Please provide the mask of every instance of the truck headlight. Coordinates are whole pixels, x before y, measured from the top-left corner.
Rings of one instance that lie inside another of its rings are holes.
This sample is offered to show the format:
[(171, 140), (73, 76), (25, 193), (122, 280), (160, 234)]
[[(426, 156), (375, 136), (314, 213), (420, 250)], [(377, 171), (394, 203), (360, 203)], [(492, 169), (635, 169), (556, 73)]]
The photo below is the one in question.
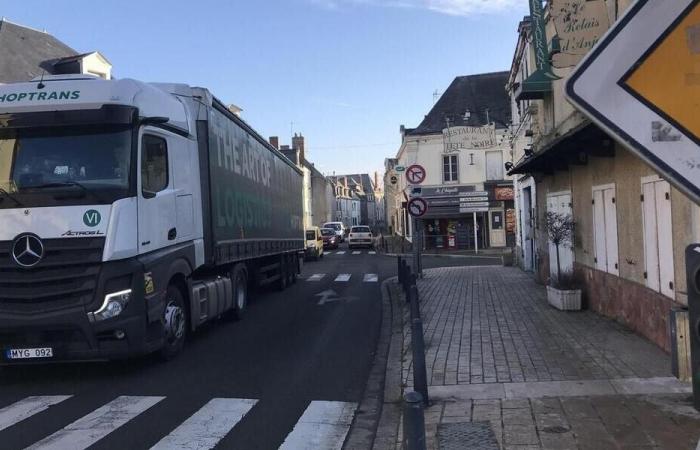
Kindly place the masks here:
[(131, 298), (132, 293), (131, 289), (108, 294), (107, 294), (101, 307), (96, 311), (88, 314), (91, 321), (101, 321), (115, 317), (122, 313)]

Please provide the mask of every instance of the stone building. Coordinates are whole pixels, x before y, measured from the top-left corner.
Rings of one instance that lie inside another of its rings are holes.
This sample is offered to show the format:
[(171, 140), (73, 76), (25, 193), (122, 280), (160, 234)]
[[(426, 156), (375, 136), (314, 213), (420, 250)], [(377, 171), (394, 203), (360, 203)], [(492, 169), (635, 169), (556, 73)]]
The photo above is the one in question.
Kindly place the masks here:
[[(419, 196), (427, 200), (428, 206), (427, 212), (421, 219), (424, 230), (426, 247), (450, 250), (478, 249), (488, 247), (505, 247), (514, 243), (514, 210), (512, 182), (504, 172), (504, 162), (511, 158), (508, 136), (511, 110), (508, 96), (504, 89), (508, 79), (508, 71), (456, 77), (417, 128), (400, 127), (402, 142), (396, 156), (385, 161), (385, 173), (387, 220), (395, 234), (411, 239), (414, 227), (404, 206), (411, 196)], [(406, 172), (413, 164), (425, 168), (426, 178), (420, 185), (410, 186), (406, 179)]]
[[(597, 0), (587, 2), (585, 11), (573, 14), (573, 19), (596, 23), (597, 27), (574, 30), (561, 28), (554, 1), (548, 2), (541, 23), (529, 16), (519, 24), (517, 44), (507, 84), (513, 116), (513, 166), (509, 172), (515, 179), (518, 227), (516, 252), (519, 265), (544, 284), (556, 274), (555, 251), (546, 234), (543, 220), (548, 211), (570, 214), (576, 223), (573, 244), (560, 250), (561, 270), (573, 274), (583, 288), (584, 302), (589, 308), (623, 323), (668, 351), (671, 345), (669, 329), (672, 309), (687, 306), (684, 247), (700, 238), (700, 215), (698, 207), (644, 162), (588, 120), (565, 99), (564, 87), (573, 69), (589, 49), (576, 48), (572, 43), (597, 40), (630, 6), (630, 0)], [(538, 25), (545, 29), (546, 42), (538, 42), (533, 34)], [(545, 47), (547, 54), (545, 61), (538, 59), (535, 47)]]

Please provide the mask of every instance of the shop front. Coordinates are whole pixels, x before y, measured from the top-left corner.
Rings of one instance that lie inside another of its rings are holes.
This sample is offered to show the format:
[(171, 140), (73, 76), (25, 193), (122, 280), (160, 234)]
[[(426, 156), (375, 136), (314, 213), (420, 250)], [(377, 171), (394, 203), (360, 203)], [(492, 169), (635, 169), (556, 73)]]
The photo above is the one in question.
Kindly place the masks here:
[(506, 247), (514, 238), (514, 214), (512, 194), (512, 185), (508, 186), (485, 185), (485, 190), (476, 190), (482, 186), (467, 185), (443, 187), (420, 187), (420, 195), (428, 202), (428, 211), (422, 218), (425, 250), (467, 250), (476, 251), (487, 248)]

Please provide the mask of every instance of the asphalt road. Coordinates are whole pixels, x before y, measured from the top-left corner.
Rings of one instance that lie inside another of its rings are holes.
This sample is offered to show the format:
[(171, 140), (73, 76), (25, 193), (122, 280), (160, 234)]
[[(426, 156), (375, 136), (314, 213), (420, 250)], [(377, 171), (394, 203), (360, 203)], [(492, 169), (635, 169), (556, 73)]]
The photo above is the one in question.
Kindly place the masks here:
[[(214, 323), (191, 337), (182, 355), (167, 363), (148, 358), (123, 362), (33, 366), (0, 370), (0, 449), (23, 448), (49, 436), (80, 419), (121, 396), (137, 396), (120, 409), (93, 420), (92, 425), (114, 427), (121, 413), (131, 418), (100, 440), (92, 448), (128, 449), (149, 448), (180, 426), (213, 399), (247, 399), (256, 401), (239, 422), (226, 425), (225, 436), (218, 443), (218, 448), (277, 449), (298, 424), (303, 413), (314, 402), (333, 411), (339, 404), (352, 414), (363, 393), (376, 345), (381, 318), (380, 281), (393, 275), (395, 260), (363, 250), (358, 254), (328, 254), (322, 260), (304, 263), (301, 280), (283, 292), (264, 290), (256, 293), (243, 321)], [(18, 422), (24, 401), (31, 396), (72, 396)], [(197, 428), (184, 428), (195, 440)], [(349, 274), (347, 281), (335, 281), (339, 274)], [(147, 406), (137, 402), (151, 396), (164, 398), (146, 399)], [(70, 441), (86, 431), (65, 437)], [(242, 406), (240, 401), (231, 407)]]
[[(165, 448), (191, 448), (192, 443), (209, 441), (209, 447), (243, 449), (299, 448), (299, 443), (310, 444), (310, 439), (320, 439), (310, 448), (323, 448), (323, 444), (343, 439), (362, 396), (375, 350), (381, 319), (381, 281), (395, 275), (396, 260), (364, 250), (354, 252), (342, 247), (320, 260), (305, 263), (300, 280), (283, 292), (264, 290), (255, 293), (246, 316), (239, 322), (217, 322), (192, 335), (182, 355), (167, 363), (151, 358), (105, 363), (89, 363), (18, 367), (0, 370), (0, 449), (24, 448), (38, 442), (48, 448), (140, 449), (166, 443)], [(425, 257), (425, 266), (480, 264), (485, 261), (475, 260)], [(338, 425), (327, 425), (335, 419)]]

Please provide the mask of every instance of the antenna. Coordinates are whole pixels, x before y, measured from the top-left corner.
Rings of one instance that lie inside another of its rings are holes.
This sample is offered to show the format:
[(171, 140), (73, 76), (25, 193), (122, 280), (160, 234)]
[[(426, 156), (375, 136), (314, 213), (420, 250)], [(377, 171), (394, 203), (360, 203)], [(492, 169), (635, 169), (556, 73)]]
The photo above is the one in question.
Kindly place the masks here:
[(436, 89), (433, 93), (433, 103), (435, 104), (440, 96), (442, 94)]
[(42, 74), (39, 82), (37, 86), (37, 89), (43, 89), (45, 86), (43, 82), (44, 74), (45, 76), (45, 69), (42, 69)]

